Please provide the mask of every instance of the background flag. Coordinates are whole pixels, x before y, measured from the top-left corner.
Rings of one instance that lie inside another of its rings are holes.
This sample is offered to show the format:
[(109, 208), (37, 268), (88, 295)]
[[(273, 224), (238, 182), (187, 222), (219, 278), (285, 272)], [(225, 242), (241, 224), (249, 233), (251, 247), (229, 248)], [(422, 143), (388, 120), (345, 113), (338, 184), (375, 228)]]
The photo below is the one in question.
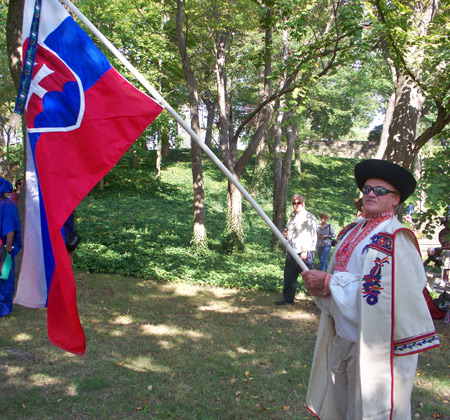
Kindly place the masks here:
[(119, 75), (88, 36), (72, 19), (58, 0), (26, 0), (24, 8), (23, 32), (24, 58), (24, 72), (16, 106), (24, 110), (27, 136), (26, 201), (24, 251), (15, 303), (31, 307), (47, 307), (48, 340), (62, 349), (81, 355), (85, 353), (85, 337), (78, 316), (75, 283), (61, 230), (65, 221), (88, 192), (106, 175), (135, 140), (163, 109), (151, 99), (135, 88)]
[(409, 204), (406, 216), (405, 221), (411, 223), (412, 225), (413, 221), (412, 216), (414, 209), (412, 204)]

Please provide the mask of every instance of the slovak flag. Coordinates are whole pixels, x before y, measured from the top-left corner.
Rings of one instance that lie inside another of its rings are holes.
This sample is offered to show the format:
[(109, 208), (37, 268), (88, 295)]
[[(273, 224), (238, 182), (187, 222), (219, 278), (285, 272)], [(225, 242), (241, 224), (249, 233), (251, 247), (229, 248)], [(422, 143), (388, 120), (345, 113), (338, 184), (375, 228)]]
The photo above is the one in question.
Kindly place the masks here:
[(23, 105), (26, 124), (27, 141), (25, 233), (23, 257), (17, 292), (14, 303), (37, 308), (47, 306), (47, 324), (49, 341), (64, 350), (81, 355), (85, 352), (85, 337), (78, 315), (75, 282), (62, 232), (64, 223), (88, 192), (107, 174), (129, 147), (162, 110), (160, 106), (125, 80), (112, 66), (84, 31), (72, 19), (58, 0), (25, 0), (23, 25), (24, 71), (21, 82), (29, 92), (19, 91), (18, 102)]

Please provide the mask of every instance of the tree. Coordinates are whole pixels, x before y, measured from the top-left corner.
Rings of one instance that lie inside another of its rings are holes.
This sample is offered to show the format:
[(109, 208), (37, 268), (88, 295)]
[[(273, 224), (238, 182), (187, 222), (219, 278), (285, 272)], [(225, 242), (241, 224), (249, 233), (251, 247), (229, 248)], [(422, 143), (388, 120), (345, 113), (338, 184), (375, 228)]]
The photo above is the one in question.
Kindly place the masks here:
[[(356, 53), (369, 49), (366, 43), (361, 43), (362, 25), (362, 9), (358, 3), (336, 1), (307, 3), (287, 2), (277, 11), (283, 18), (282, 30), (283, 50), (281, 66), (271, 77), (272, 83), (278, 87), (272, 90), (280, 97), (275, 101), (274, 136), (274, 159), (273, 222), (281, 230), (286, 220), (286, 205), (293, 153), (299, 123), (306, 118), (312, 132), (318, 133), (320, 138), (329, 137), (330, 133), (346, 134), (352, 125), (355, 114), (360, 114), (368, 107), (354, 101), (356, 97), (362, 97), (361, 92), (352, 95), (348, 86), (352, 88), (354, 94), (360, 84), (352, 82), (361, 66), (354, 65), (346, 75), (338, 74), (337, 69), (341, 72), (345, 63), (356, 63)], [(286, 140), (284, 161), (282, 157), (281, 136), (284, 130)], [(347, 86), (341, 82), (350, 79)], [(301, 161), (296, 155), (296, 161)]]
[(446, 28), (449, 23), (450, 4), (433, 0), (427, 2), (417, 1), (395, 1), (373, 0), (368, 2), (371, 6), (374, 31), (380, 33), (387, 62), (391, 71), (394, 87), (384, 124), (383, 132), (389, 133), (384, 158), (400, 164), (411, 170), (420, 150), (428, 141), (439, 134), (450, 122), (450, 109), (448, 100), (449, 90), (449, 54)]
[[(191, 120), (191, 128), (200, 139), (199, 104), (197, 82), (191, 64), (187, 49), (183, 26), (184, 10), (183, 12), (184, 4), (183, 0), (177, 0), (176, 29), (178, 46), (189, 93), (190, 112)], [(192, 169), (194, 194), (194, 242), (197, 249), (206, 246), (205, 212), (204, 197), (204, 185), (202, 167), (201, 148), (193, 138), (191, 144)]]
[(449, 132), (445, 132), (440, 138), (440, 143), (435, 141), (431, 146), (427, 156), (422, 159), (422, 163), (420, 171), (420, 177), (415, 195), (418, 202), (425, 196), (425, 208), (414, 217), (414, 224), (420, 228), (422, 232), (431, 238), (435, 232), (436, 222), (438, 218), (449, 214), (450, 183), (448, 181), (450, 178), (450, 146), (447, 141)]
[[(0, 20), (6, 27), (6, 44), (3, 37), (0, 44), (1, 55), (8, 59), (0, 60), (0, 145), (0, 149), (4, 147), (5, 153), (0, 160), (0, 170), (7, 178), (11, 179), (10, 166), (10, 145), (12, 137), (16, 134), (9, 124), (10, 117), (11, 117), (16, 97), (16, 89), (20, 83), (21, 67), (21, 26), (22, 18), (23, 0), (14, 0), (9, 2), (8, 8), (2, 3), (0, 6)], [(22, 166), (22, 162), (17, 162)]]

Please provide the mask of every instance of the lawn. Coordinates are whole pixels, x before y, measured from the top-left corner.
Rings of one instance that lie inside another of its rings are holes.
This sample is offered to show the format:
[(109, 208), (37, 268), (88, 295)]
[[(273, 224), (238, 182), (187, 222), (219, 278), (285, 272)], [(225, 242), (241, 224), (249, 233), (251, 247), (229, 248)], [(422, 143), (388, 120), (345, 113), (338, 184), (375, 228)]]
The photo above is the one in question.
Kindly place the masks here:
[[(157, 420), (274, 419), (313, 419), (304, 405), (319, 316), (319, 312), (308, 297), (300, 295), (294, 307), (274, 307), (273, 302), (279, 295), (273, 292), (252, 291), (177, 283), (168, 283), (111, 275), (76, 272), (80, 318), (87, 337), (87, 351), (84, 358), (62, 352), (46, 340), (46, 311), (16, 306), (13, 314), (0, 320), (2, 333), (0, 339), (0, 396), (1, 418), (11, 420), (152, 419)], [(441, 348), (422, 353), (413, 398), (413, 418), (431, 419), (435, 418), (450, 419), (449, 394), (450, 352), (449, 325), (437, 320), (436, 325), (442, 341)]]

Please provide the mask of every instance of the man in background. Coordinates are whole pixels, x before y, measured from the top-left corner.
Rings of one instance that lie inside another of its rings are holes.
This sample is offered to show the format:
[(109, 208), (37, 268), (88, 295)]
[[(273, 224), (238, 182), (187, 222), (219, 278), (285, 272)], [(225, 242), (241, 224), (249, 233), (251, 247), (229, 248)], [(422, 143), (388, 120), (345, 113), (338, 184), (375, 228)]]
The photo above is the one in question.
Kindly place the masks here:
[(424, 267), (431, 263), (434, 263), (435, 267), (440, 268), (442, 267), (442, 260), (441, 258), (442, 248), (438, 247), (440, 248), (428, 248), (427, 251), (427, 258), (424, 263)]

